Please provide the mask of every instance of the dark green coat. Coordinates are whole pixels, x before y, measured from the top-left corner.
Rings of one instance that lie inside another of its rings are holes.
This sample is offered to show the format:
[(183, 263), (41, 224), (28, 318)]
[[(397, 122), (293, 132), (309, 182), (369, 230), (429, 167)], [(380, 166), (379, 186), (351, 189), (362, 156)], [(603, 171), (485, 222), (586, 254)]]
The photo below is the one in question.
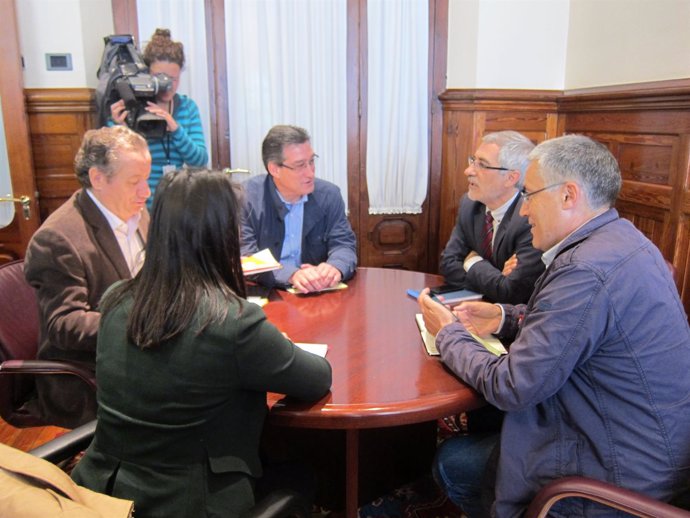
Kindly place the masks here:
[(296, 348), (269, 322), (259, 307), (245, 301), (231, 303), (227, 319), (220, 325), (211, 326), (198, 336), (196, 324), (176, 340), (157, 348), (142, 350), (126, 341), (126, 322), (131, 300), (127, 300), (104, 317), (99, 332), (97, 354), (98, 424), (94, 441), (72, 474), (75, 481), (91, 489), (135, 501), (136, 518), (228, 516), (238, 515), (253, 505), (252, 480), (262, 474), (258, 452), (260, 435), (267, 411), (266, 391), (277, 392), (308, 400), (318, 399), (328, 392), (331, 382), (331, 368), (326, 360)]

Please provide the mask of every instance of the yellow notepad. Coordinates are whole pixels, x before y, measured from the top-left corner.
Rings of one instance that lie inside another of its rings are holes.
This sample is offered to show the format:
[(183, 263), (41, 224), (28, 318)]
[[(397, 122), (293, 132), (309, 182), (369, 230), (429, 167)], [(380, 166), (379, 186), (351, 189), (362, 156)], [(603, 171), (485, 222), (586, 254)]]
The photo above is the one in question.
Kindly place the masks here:
[[(427, 352), (430, 355), (439, 355), (439, 353), (435, 343), (435, 336), (430, 333), (426, 328), (422, 314), (416, 314), (415, 316), (418, 327)], [(470, 334), (474, 339), (485, 347), (488, 351), (497, 356), (500, 356), (507, 353), (507, 351), (501, 342), (496, 337), (482, 338), (470, 332)]]
[(282, 266), (273, 256), (270, 250), (268, 248), (260, 251), (250, 256), (241, 257), (242, 268), (244, 276), (261, 273), (278, 269), (282, 267)]

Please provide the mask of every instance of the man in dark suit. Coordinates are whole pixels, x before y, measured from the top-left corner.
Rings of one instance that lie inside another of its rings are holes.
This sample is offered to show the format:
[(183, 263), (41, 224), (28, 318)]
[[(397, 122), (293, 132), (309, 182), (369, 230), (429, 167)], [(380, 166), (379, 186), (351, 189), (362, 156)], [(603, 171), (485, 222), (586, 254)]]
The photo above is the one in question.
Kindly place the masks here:
[[(519, 191), (522, 187), (529, 162), (528, 156), (535, 145), (527, 138), (516, 131), (502, 131), (485, 135), (474, 155), (470, 157), (464, 173), (468, 180), (468, 192), (461, 200), (456, 225), (441, 257), (440, 270), (448, 286), (468, 289), (481, 293), (486, 301), (498, 303), (526, 303), (530, 297), (537, 279), (544, 271), (541, 253), (532, 247), (532, 237), (528, 220), (519, 214), (522, 202)], [(452, 432), (471, 432), (481, 446), (483, 434), (500, 429), (503, 413), (489, 405), (470, 412), (448, 417), (438, 422), (442, 429)], [(488, 443), (484, 455), (491, 455), (494, 443)]]
[[(141, 266), (149, 219), (145, 204), (150, 192), (147, 182), (150, 171), (151, 159), (146, 142), (142, 137), (123, 126), (87, 131), (75, 159), (75, 172), (83, 188), (76, 192), (42, 224), (29, 243), (24, 266), (26, 279), (37, 291), (41, 329), (38, 357), (44, 359), (77, 361), (91, 370), (95, 369), (96, 338), (100, 320), (98, 303), (105, 290), (116, 281), (131, 278)], [(71, 428), (95, 418), (96, 403), (93, 391), (82, 381), (70, 376), (43, 376), (36, 379), (41, 414), (49, 423)]]
[(461, 201), (456, 225), (449, 241), (441, 255), (440, 270), (447, 285), (479, 292), (489, 302), (526, 303), (531, 294), (536, 280), (544, 270), (540, 252), (532, 248), (530, 227), (526, 219), (518, 214), (522, 202), (518, 193), (523, 183), (528, 161), (527, 156), (534, 146), (529, 139), (515, 131), (503, 131), (485, 135), (464, 173), (468, 180), (468, 191)]

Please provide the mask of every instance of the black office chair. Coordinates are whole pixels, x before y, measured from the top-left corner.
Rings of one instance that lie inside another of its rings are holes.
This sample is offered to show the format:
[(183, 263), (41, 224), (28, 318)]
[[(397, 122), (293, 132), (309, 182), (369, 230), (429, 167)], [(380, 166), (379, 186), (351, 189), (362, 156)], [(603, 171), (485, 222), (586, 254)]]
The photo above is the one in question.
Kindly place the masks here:
[[(55, 464), (67, 461), (88, 447), (95, 433), (96, 421), (94, 420), (70, 431), (30, 451), (31, 454)], [(296, 493), (285, 490), (275, 490), (260, 500), (256, 504), (243, 518), (310, 518), (310, 509), (304, 499)]]
[(566, 498), (582, 498), (600, 503), (605, 506), (620, 510), (635, 516), (646, 518), (690, 518), (690, 511), (659, 501), (649, 497), (614, 485), (609, 483), (584, 477), (573, 476), (554, 480), (542, 488), (532, 501), (525, 514), (525, 518), (546, 518), (554, 504)]
[(69, 362), (40, 360), (36, 359), (39, 336), (39, 324), (38, 307), (35, 290), (25, 281), (23, 269), (23, 259), (0, 265), (0, 363), (0, 417), (13, 426), (21, 428), (54, 424), (43, 420), (39, 412), (35, 391), (35, 377), (41, 375), (61, 375), (76, 376), (80, 378), (95, 391), (96, 383), (93, 374), (77, 365)]

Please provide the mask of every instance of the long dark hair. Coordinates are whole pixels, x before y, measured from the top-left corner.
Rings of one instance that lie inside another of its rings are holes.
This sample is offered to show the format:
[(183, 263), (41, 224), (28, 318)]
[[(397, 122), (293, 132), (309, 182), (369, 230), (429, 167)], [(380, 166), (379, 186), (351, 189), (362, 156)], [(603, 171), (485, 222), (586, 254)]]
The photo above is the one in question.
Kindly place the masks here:
[(246, 296), (239, 250), (239, 208), (238, 199), (229, 177), (221, 172), (183, 169), (165, 175), (156, 189), (153, 204), (144, 265), (135, 278), (118, 286), (107, 294), (100, 306), (104, 316), (131, 292), (133, 303), (128, 320), (127, 334), (130, 341), (143, 348), (156, 346), (179, 335), (188, 328), (200, 308), (203, 319), (199, 324), (199, 333), (211, 323), (223, 321), (227, 316), (229, 299)]

